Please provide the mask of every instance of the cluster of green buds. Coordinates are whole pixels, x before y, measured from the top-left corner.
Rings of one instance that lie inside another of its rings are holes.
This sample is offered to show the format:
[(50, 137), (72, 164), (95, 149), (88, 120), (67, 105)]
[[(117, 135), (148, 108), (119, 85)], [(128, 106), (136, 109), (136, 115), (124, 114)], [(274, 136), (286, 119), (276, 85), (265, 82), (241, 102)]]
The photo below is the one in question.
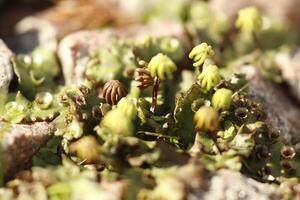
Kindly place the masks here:
[[(134, 129), (134, 125), (133, 123), (136, 118), (137, 114), (137, 109), (133, 99), (123, 98), (122, 98), (117, 105), (117, 107), (107, 113), (104, 117), (100, 124), (100, 127), (105, 129), (109, 131), (111, 134), (119, 136), (132, 136), (133, 134)], [(115, 121), (118, 120), (117, 122)]]
[(203, 70), (199, 76), (198, 75), (198, 79), (200, 82), (201, 87), (205, 93), (209, 91), (213, 88), (221, 81), (221, 77), (219, 72), (219, 68), (215, 65), (207, 65), (209, 66), (205, 66)]
[(92, 131), (91, 129), (87, 129), (84, 125), (88, 123), (90, 126), (97, 125), (104, 114), (110, 109), (110, 105), (105, 103), (103, 100), (96, 96), (94, 92), (86, 86), (83, 85), (78, 87), (74, 85), (65, 87), (59, 95), (60, 98), (59, 107), (60, 105), (59, 114), (53, 121), (57, 129), (55, 133), (56, 136), (63, 136), (63, 141), (62, 141), (66, 151), (68, 151), (68, 145), (71, 140), (80, 138), (83, 135)]
[(233, 93), (230, 89), (222, 88), (217, 90), (216, 91), (212, 98), (212, 103), (213, 107), (217, 109), (221, 109), (225, 110), (229, 108), (231, 104)]
[(157, 77), (161, 80), (163, 80), (167, 78), (169, 80), (173, 79), (173, 74), (177, 69), (176, 64), (167, 56), (161, 53), (159, 53), (151, 59), (148, 66), (150, 73), (153, 78)]
[(217, 110), (211, 107), (206, 106), (202, 106), (195, 114), (194, 117), (195, 127), (197, 131), (209, 132), (213, 132), (217, 130), (219, 127), (219, 115)]
[(122, 98), (117, 105), (117, 108), (126, 115), (129, 119), (134, 120), (136, 118), (137, 114), (137, 109), (133, 99), (126, 98)]
[(84, 162), (84, 164), (98, 164), (100, 161), (100, 146), (94, 136), (85, 136), (70, 144), (69, 149), (71, 154), (74, 154)]
[(18, 82), (20, 83), (20, 90), (24, 93), (26, 97), (33, 98), (35, 94), (39, 91), (49, 90), (49, 86), (54, 85), (54, 78), (58, 75), (60, 71), (56, 56), (54, 51), (47, 50), (43, 48), (36, 48), (31, 54), (25, 55), (18, 55), (15, 61), (14, 70), (18, 78)]
[(130, 79), (133, 71), (137, 67), (135, 62), (134, 57), (132, 50), (132, 45), (127, 44), (131, 42), (123, 40), (119, 40), (112, 40), (107, 47), (97, 49), (91, 54), (85, 70), (85, 77), (89, 80), (96, 84), (101, 84), (107, 82), (111, 80), (119, 80)]
[(213, 57), (215, 53), (211, 46), (206, 43), (201, 43), (201, 44), (193, 48), (191, 52), (189, 54), (189, 58), (194, 60), (193, 66), (198, 68), (201, 69), (206, 59), (211, 58)]
[[(214, 108), (209, 106), (202, 106), (194, 115), (195, 128), (198, 134), (196, 138), (200, 137), (199, 136), (199, 134), (204, 134), (202, 133), (208, 134), (208, 136), (214, 143), (217, 149), (219, 154), (221, 153), (221, 149), (217, 141), (217, 130), (219, 129), (220, 123), (220, 117), (217, 109)], [(198, 139), (196, 139), (196, 142), (198, 142)]]
[(133, 47), (133, 51), (136, 57), (137, 57), (142, 60), (149, 62), (151, 58), (159, 53), (166, 55), (176, 62), (181, 60), (184, 56), (184, 52), (182, 46), (180, 42), (177, 38), (169, 37), (151, 37), (147, 35), (139, 39), (134, 43)]
[(54, 98), (52, 94), (48, 92), (42, 92), (37, 94), (34, 100), (35, 101), (30, 101), (25, 98), (20, 91), (16, 95), (15, 101), (11, 101), (6, 104), (5, 103), (4, 110), (2, 115), (2, 119), (5, 121), (13, 123), (30, 122), (32, 122), (40, 120), (51, 120), (56, 116), (57, 116), (59, 108), (58, 107)]
[(38, 120), (51, 120), (58, 115), (59, 109), (57, 98), (57, 97), (53, 95), (49, 92), (42, 92), (37, 94), (33, 103), (33, 104), (31, 112), (31, 120), (35, 121)]
[(150, 74), (154, 79), (153, 89), (152, 94), (152, 101), (151, 112), (154, 112), (156, 107), (157, 101), (157, 95), (159, 87), (160, 81), (161, 80), (172, 80), (173, 78), (173, 73), (177, 70), (177, 66), (176, 65), (168, 56), (161, 53), (159, 53), (151, 59), (148, 65), (148, 68), (150, 72)]
[(26, 110), (29, 109), (25, 106), (16, 102), (17, 101), (13, 101), (6, 104), (4, 109), (5, 115), (4, 113), (3, 118), (5, 121), (9, 121), (13, 123), (18, 123), (22, 121), (26, 116)]
[(193, 48), (189, 55), (189, 58), (194, 60), (194, 62), (193, 66), (198, 68), (201, 73), (198, 77), (202, 89), (205, 93), (209, 91), (217, 85), (221, 80), (221, 76), (218, 67), (215, 65), (210, 64), (208, 65), (204, 65), (205, 60), (213, 57), (215, 53), (211, 46), (206, 43), (201, 43), (201, 44)]
[(238, 27), (242, 32), (247, 33), (252, 33), (260, 31), (260, 30), (262, 26), (262, 17), (258, 9), (257, 8), (252, 6), (253, 7), (248, 7), (240, 10), (238, 13), (238, 18), (235, 25), (236, 25), (237, 29)]
[(252, 37), (257, 47), (261, 48), (261, 45), (259, 41), (257, 33), (262, 29), (262, 16), (258, 9), (257, 8), (252, 6), (253, 7), (248, 7), (240, 10), (238, 14), (238, 18), (235, 24), (237, 28), (241, 30), (241, 32), (245, 34), (252, 35)]

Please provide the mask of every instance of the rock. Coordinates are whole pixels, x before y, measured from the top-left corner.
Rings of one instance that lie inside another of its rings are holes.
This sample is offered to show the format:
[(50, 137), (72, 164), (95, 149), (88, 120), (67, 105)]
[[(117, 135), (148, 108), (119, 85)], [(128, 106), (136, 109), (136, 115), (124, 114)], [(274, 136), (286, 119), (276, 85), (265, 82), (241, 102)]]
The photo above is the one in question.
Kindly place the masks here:
[(247, 177), (238, 172), (234, 171), (223, 169), (216, 172), (209, 181), (209, 186), (208, 191), (204, 194), (202, 199), (207, 200), (236, 200), (240, 199), (247, 200), (259, 200), (276, 199), (276, 186), (270, 184), (257, 182), (256, 180)]
[(263, 109), (266, 114), (266, 123), (272, 128), (279, 129), (284, 139), (289, 143), (295, 143), (300, 141), (300, 126), (299, 122), (300, 116), (300, 110), (298, 106), (284, 91), (280, 86), (273, 83), (263, 78), (256, 69), (252, 66), (245, 66), (240, 69), (243, 73), (247, 74), (249, 82), (249, 93), (250, 97), (256, 100), (261, 104)]
[(276, 0), (272, 1), (268, 0), (231, 0), (229, 4), (227, 0), (213, 0), (209, 3), (212, 10), (217, 13), (223, 13), (227, 15), (229, 19), (234, 20), (239, 9), (253, 5), (259, 8), (265, 13), (278, 20), (285, 23), (288, 23), (296, 27), (300, 25), (300, 13), (297, 11), (300, 6), (300, 1), (296, 0), (288, 0), (290, 1), (282, 0)]
[(47, 142), (51, 135), (55, 130), (53, 124), (45, 122), (37, 122), (33, 124), (19, 124), (7, 125), (0, 121), (0, 129), (1, 133), (0, 137), (1, 147), (1, 160), (0, 164), (2, 163), (3, 171), (5, 179), (9, 179), (17, 172), (25, 166), (31, 159), (34, 154)]
[(85, 70), (88, 60), (89, 55), (96, 49), (100, 47), (104, 47), (109, 44), (110, 41), (115, 38), (140, 38), (149, 35), (154, 37), (165, 36), (172, 36), (178, 38), (181, 42), (186, 50), (186, 51), (190, 50), (190, 43), (188, 37), (184, 28), (180, 24), (173, 22), (162, 22), (149, 25), (137, 25), (131, 26), (127, 28), (121, 29), (108, 29), (101, 31), (82, 31), (71, 34), (64, 38), (60, 43), (58, 49), (58, 55), (61, 62), (62, 66), (63, 73), (65, 78), (66, 84), (79, 83), (83, 81), (83, 74)]
[(3, 106), (3, 104), (6, 98), (6, 95), (8, 91), (9, 84), (13, 77), (12, 64), (12, 60), (14, 56), (14, 55), (7, 47), (4, 42), (0, 39), (0, 94), (1, 92), (0, 98), (0, 102)]
[(289, 87), (291, 95), (292, 94), (300, 103), (300, 48), (299, 48), (294, 51), (285, 51), (281, 52), (276, 55), (275, 60), (276, 65), (281, 71), (283, 79), (286, 81)]
[(16, 53), (28, 53), (38, 46), (44, 46), (49, 49), (55, 49), (57, 46), (57, 40), (72, 32), (83, 29), (88, 29), (100, 27), (100, 26), (109, 22), (113, 21), (115, 13), (110, 12), (111, 8), (107, 5), (99, 4), (94, 0), (79, 1), (68, 0), (57, 2), (54, 6), (24, 18), (16, 24), (15, 28), (16, 34), (8, 39), (9, 43)]
[(33, 16), (28, 16), (30, 17), (26, 17), (19, 22), (17, 24), (15, 28), (17, 33), (16, 37), (14, 37), (12, 42), (9, 43), (12, 44), (12, 48), (18, 53), (28, 53), (32, 51), (38, 46), (44, 47), (50, 50), (55, 50), (57, 47), (58, 31), (54, 25), (53, 23), (52, 23), (48, 20), (41, 18), (40, 18)]

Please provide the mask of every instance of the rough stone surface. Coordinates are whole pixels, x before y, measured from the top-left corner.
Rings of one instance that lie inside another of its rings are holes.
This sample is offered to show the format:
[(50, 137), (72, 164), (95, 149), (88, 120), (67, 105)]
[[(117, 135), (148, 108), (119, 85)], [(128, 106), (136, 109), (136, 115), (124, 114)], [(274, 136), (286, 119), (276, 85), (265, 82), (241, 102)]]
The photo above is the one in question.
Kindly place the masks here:
[(299, 122), (300, 116), (300, 111), (298, 106), (285, 92), (280, 86), (273, 83), (263, 78), (256, 69), (252, 66), (242, 66), (242, 72), (246, 73), (248, 77), (249, 83), (249, 93), (250, 97), (256, 100), (261, 104), (263, 109), (266, 114), (266, 122), (272, 127), (280, 130), (282, 135), (286, 142), (290, 142), (295, 143), (300, 141), (300, 126)]
[(208, 191), (204, 194), (202, 199), (207, 200), (248, 200), (268, 200), (268, 199), (272, 200), (276, 199), (276, 186), (265, 183), (261, 183), (256, 181), (241, 174), (241, 173), (229, 170), (224, 169), (216, 172), (216, 174), (211, 178)]
[(2, 156), (3, 170), (5, 178), (11, 178), (14, 174), (25, 166), (31, 159), (34, 154), (47, 142), (51, 135), (55, 130), (54, 126), (46, 122), (37, 122), (33, 124), (15, 124), (8, 127), (2, 122), (0, 122), (1, 138), (1, 146)]
[(60, 43), (58, 49), (58, 55), (60, 59), (62, 65), (63, 73), (65, 78), (66, 84), (76, 83), (80, 83), (83, 79), (83, 75), (88, 59), (89, 54), (99, 47), (105, 47), (114, 38), (140, 38), (146, 35), (149, 35), (154, 37), (165, 36), (173, 36), (181, 40), (182, 43), (187, 50), (190, 50), (190, 43), (187, 36), (186, 32), (183, 27), (179, 24), (172, 22), (162, 22), (146, 26), (144, 25), (136, 25), (123, 29), (108, 29), (101, 31), (82, 31), (71, 34), (64, 38)]
[(14, 56), (14, 55), (11, 51), (1, 39), (0, 40), (0, 105), (3, 105), (7, 98), (8, 91), (9, 85), (11, 81), (13, 78), (13, 67), (12, 60)]
[(57, 40), (72, 32), (85, 29), (97, 28), (103, 24), (113, 21), (113, 13), (107, 3), (106, 5), (98, 3), (93, 0), (76, 1), (72, 0), (67, 0), (63, 1), (59, 1), (53, 6), (24, 18), (17, 23), (15, 27), (16, 34), (8, 39), (9, 43), (14, 51), (20, 53), (28, 53), (38, 46), (44, 46), (49, 49), (55, 49), (57, 46)]
[(292, 94), (300, 103), (300, 48), (299, 48), (294, 51), (286, 51), (278, 53), (275, 59), (276, 66), (281, 70), (283, 78), (287, 83), (289, 87), (291, 95)]
[(2, 92), (7, 90), (10, 82), (11, 81), (13, 76), (12, 67), (12, 60), (14, 55), (13, 54), (7, 47), (4, 42), (0, 39), (0, 91)]
[(40, 18), (33, 16), (28, 16), (23, 19), (17, 24), (15, 28), (17, 33), (17, 36), (12, 38), (12, 40), (9, 44), (13, 43), (12, 48), (18, 53), (28, 53), (38, 46), (41, 46), (46, 48), (55, 50), (57, 46), (57, 40), (59, 31), (52, 22), (46, 19)]

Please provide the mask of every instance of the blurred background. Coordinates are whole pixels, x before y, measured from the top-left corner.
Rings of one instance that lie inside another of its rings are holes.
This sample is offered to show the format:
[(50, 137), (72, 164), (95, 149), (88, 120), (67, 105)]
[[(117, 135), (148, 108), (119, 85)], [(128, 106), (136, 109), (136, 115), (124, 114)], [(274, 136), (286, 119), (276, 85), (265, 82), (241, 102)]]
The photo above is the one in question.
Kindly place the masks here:
[(198, 28), (215, 29), (227, 29), (222, 25), (229, 21), (233, 22), (239, 9), (247, 6), (254, 5), (262, 11), (266, 15), (271, 17), (273, 23), (275, 20), (279, 25), (275, 28), (280, 29), (280, 24), (284, 24), (284, 30), (294, 29), (297, 30), (300, 26), (300, 12), (297, 11), (300, 6), (300, 0), (231, 0), (229, 4), (227, 0), (212, 0), (208, 1), (200, 0), (0, 0), (0, 36), (8, 45), (12, 49), (17, 53), (23, 53), (28, 52), (38, 45), (46, 43), (50, 43), (54, 40), (60, 39), (69, 33), (80, 30), (87, 29), (98, 29), (109, 26), (125, 26), (134, 23), (149, 23), (160, 20), (168, 20), (177, 21), (184, 24), (191, 23)]

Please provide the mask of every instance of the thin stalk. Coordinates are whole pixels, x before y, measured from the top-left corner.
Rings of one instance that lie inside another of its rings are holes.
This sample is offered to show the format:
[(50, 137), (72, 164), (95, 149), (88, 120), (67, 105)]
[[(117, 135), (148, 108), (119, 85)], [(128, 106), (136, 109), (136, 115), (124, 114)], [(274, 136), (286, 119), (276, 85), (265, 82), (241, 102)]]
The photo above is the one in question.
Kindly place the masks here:
[(216, 134), (211, 134), (211, 137), (216, 147), (217, 147), (218, 153), (220, 155), (222, 151), (217, 142), (217, 136), (214, 135)]
[(202, 73), (203, 68), (204, 64), (203, 62), (198, 68), (199, 72)]
[(153, 114), (154, 113), (156, 108), (157, 102), (157, 98), (158, 92), (160, 81), (158, 77), (157, 76), (154, 78), (154, 82), (152, 94), (152, 104), (150, 110)]
[(262, 45), (261, 44), (256, 33), (254, 32), (252, 32), (252, 34), (254, 41), (256, 45), (259, 49), (262, 49)]

